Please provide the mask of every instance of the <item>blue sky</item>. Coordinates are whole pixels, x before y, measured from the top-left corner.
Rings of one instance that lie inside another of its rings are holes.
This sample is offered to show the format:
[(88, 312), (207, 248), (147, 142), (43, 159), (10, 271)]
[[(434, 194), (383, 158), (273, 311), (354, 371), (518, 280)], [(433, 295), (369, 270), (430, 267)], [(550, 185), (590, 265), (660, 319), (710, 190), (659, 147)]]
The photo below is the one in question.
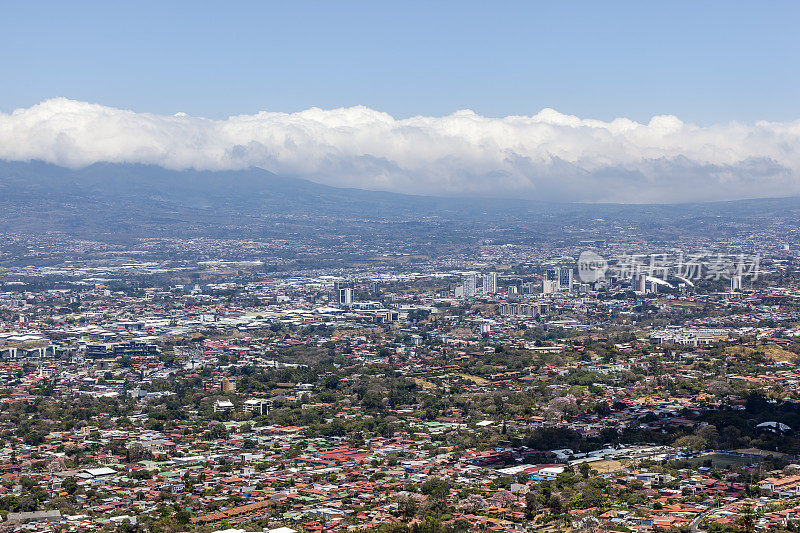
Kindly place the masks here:
[(441, 116), (463, 108), (490, 117), (518, 114), (531, 115), (546, 107), (585, 118), (608, 120), (622, 116), (645, 122), (655, 114), (672, 114), (698, 124), (764, 120), (788, 121), (800, 118), (800, 2), (466, 2), (455, 2), (94, 2), (4, 2), (0, 19), (0, 111), (7, 112), (59, 96), (142, 112), (171, 114), (179, 111), (215, 119), (262, 110), (294, 112), (315, 106), (327, 109), (361, 104), (402, 118), (417, 115)]

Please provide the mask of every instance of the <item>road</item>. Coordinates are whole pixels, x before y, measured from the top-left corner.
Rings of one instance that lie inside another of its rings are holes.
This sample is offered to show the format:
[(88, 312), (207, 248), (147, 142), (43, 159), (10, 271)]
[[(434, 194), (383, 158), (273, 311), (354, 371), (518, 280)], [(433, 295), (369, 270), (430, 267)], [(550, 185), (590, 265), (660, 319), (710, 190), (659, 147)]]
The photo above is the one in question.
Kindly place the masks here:
[(691, 533), (699, 533), (699, 525), (703, 519), (714, 512), (720, 508), (711, 507), (705, 511), (697, 516), (689, 525), (689, 529)]

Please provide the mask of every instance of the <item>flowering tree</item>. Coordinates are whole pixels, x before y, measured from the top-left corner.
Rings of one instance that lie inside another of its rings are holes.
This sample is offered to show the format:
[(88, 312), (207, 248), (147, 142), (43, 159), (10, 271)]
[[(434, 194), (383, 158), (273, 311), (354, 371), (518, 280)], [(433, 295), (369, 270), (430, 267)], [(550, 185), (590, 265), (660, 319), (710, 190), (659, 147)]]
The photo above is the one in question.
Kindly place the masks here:
[(460, 503), (460, 507), (464, 510), (468, 512), (474, 512), (478, 510), (482, 509), (488, 506), (487, 500), (478, 494), (471, 494)]
[(517, 499), (509, 490), (501, 489), (496, 492), (492, 498), (492, 500), (502, 507), (507, 507), (511, 505), (517, 501)]

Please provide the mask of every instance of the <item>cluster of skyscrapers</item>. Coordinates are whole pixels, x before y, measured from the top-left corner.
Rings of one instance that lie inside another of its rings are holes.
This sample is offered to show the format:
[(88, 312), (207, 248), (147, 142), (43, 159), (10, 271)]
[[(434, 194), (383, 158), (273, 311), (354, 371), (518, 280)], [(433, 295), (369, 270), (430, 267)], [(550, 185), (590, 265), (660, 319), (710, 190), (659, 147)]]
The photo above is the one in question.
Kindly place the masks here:
[(334, 295), (336, 303), (342, 305), (349, 305), (353, 303), (353, 297), (354, 285), (352, 281), (334, 281)]
[(481, 276), (482, 285), (478, 284), (479, 276), (476, 272), (464, 276), (461, 286), (456, 287), (455, 292), (455, 297), (470, 297), (475, 295), (478, 291), (478, 286), (482, 287), (483, 294), (495, 294), (498, 290), (498, 274), (495, 272), (488, 272)]
[(563, 291), (568, 291), (572, 289), (573, 281), (573, 269), (569, 268), (555, 268), (553, 269), (548, 269), (545, 274), (545, 278), (543, 281), (543, 293), (548, 294)]

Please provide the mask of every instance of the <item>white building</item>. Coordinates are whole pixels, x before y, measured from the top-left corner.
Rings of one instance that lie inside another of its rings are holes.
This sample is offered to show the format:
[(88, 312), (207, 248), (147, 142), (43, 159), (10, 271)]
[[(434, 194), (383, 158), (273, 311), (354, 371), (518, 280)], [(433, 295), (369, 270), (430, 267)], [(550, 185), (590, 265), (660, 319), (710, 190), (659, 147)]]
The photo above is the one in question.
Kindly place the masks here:
[(262, 416), (266, 411), (267, 413), (271, 409), (273, 404), (272, 400), (264, 399), (254, 399), (247, 399), (243, 404), (243, 408), (244, 412), (248, 412), (257, 413)]
[(542, 282), (542, 290), (543, 294), (552, 294), (558, 292), (558, 281), (554, 280), (544, 279)]
[(353, 298), (353, 289), (349, 288), (342, 288), (338, 290), (337, 300), (339, 304), (346, 305), (352, 304)]
[(477, 290), (476, 285), (476, 276), (474, 273), (468, 275), (464, 277), (462, 284), (463, 288), (463, 297), (471, 297), (475, 295)]
[(224, 399), (222, 400), (217, 400), (213, 407), (213, 412), (219, 412), (230, 411), (234, 409), (234, 404), (228, 400)]
[(484, 275), (483, 280), (483, 292), (486, 294), (493, 294), (497, 292), (498, 276), (497, 272), (489, 272)]

